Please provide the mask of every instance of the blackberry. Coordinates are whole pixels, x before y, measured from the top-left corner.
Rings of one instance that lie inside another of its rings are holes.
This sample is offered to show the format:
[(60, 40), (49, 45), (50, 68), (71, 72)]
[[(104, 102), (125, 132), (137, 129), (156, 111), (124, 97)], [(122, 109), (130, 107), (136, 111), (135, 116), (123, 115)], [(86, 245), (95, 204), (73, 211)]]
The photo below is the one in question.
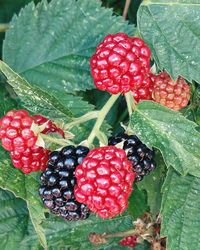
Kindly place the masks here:
[(121, 142), (124, 142), (123, 147), (124, 150), (126, 151), (127, 157), (132, 163), (133, 169), (133, 171), (137, 174), (135, 179), (136, 181), (140, 181), (147, 175), (152, 171), (154, 170), (156, 166), (154, 160), (153, 162), (154, 151), (150, 149), (144, 144), (142, 143), (136, 135), (130, 135), (130, 136), (124, 133), (120, 133), (120, 134), (113, 136), (108, 139), (108, 145), (115, 145)]
[(41, 185), (39, 189), (39, 194), (45, 206), (54, 214), (58, 215), (62, 217), (66, 220), (82, 220), (86, 219), (89, 215), (89, 208), (85, 205), (80, 203), (75, 199), (74, 192), (74, 187), (76, 183), (76, 179), (74, 175), (75, 168), (80, 164), (81, 164), (85, 156), (88, 154), (89, 150), (87, 147), (81, 146), (76, 147), (72, 146), (66, 146), (60, 151), (55, 151), (50, 154), (46, 171), (43, 172), (40, 178), (41, 182)]

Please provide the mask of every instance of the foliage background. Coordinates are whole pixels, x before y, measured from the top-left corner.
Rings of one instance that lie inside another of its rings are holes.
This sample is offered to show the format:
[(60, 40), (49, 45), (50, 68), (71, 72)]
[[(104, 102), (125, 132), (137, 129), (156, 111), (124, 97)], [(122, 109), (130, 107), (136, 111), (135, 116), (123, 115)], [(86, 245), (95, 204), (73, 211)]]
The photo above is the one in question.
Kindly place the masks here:
[[(12, 168), (9, 158), (1, 147), (0, 152), (0, 220), (0, 249), (57, 249), (94, 249), (88, 240), (88, 232), (108, 233), (126, 230), (132, 227), (132, 221), (148, 210), (155, 217), (160, 210), (163, 218), (162, 229), (162, 235), (168, 236), (168, 250), (195, 250), (200, 248), (200, 222), (199, 218), (200, 208), (199, 196), (200, 192), (200, 185), (199, 181), (200, 173), (200, 142), (199, 125), (200, 121), (199, 96), (200, 35), (199, 31), (200, 1), (196, 0), (179, 0), (175, 1), (153, 0), (146, 1), (132, 0), (127, 16), (128, 22), (124, 22), (121, 16), (126, 1), (108, 0), (101, 1), (91, 0), (79, 0), (77, 4), (74, 0), (54, 0), (50, 9), (46, 1), (36, 7), (28, 0), (0, 0), (0, 23), (8, 23), (13, 17), (3, 45), (4, 33), (0, 33), (1, 57), (12, 69), (2, 63), (0, 67), (5, 76), (0, 75), (0, 117), (11, 108), (25, 107), (34, 113), (38, 112), (58, 121), (70, 122), (73, 117), (77, 117), (89, 111), (101, 108), (110, 95), (93, 89), (93, 85), (89, 70), (88, 60), (100, 40), (109, 32), (124, 31), (131, 35), (136, 34), (141, 36), (152, 49), (154, 59), (158, 70), (164, 68), (175, 78), (180, 74), (186, 78), (191, 84), (192, 98), (189, 106), (179, 113), (170, 110), (152, 102), (140, 102), (131, 119), (131, 126), (143, 142), (156, 148), (156, 161), (159, 168), (135, 187), (135, 191), (131, 197), (128, 211), (122, 215), (112, 220), (102, 220), (93, 215), (85, 222), (68, 223), (54, 216), (49, 215), (42, 205), (38, 196), (39, 174), (33, 174), (25, 176), (17, 170)], [(116, 132), (120, 131), (119, 122), (128, 122), (125, 100), (121, 97), (115, 105), (103, 125), (103, 131), (107, 136), (111, 127)], [(89, 122), (83, 125), (74, 127), (72, 131), (78, 135), (75, 139), (76, 143), (86, 138), (94, 122)], [(97, 249), (120, 249), (117, 245), (118, 239), (114, 239)], [(137, 245), (136, 250), (150, 249), (150, 245)], [(15, 16), (26, 5), (20, 13), (19, 17)], [(19, 73), (24, 79), (18, 76), (15, 72)], [(113, 7), (113, 12), (107, 8)]]

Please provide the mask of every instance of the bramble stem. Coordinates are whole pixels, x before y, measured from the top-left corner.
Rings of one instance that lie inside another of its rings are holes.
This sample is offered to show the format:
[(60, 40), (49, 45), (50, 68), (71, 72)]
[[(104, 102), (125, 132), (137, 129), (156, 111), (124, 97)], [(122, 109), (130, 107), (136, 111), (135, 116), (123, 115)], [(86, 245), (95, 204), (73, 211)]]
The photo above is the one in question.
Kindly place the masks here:
[(128, 12), (129, 7), (131, 2), (131, 0), (126, 0), (125, 5), (123, 12), (123, 18), (126, 19)]
[(4, 32), (9, 28), (9, 24), (7, 23), (0, 23), (0, 32)]
[(104, 106), (103, 107), (98, 113), (98, 117), (94, 126), (88, 138), (88, 142), (89, 146), (92, 145), (93, 142), (95, 137), (97, 136), (100, 130), (100, 128), (106, 116), (120, 95), (121, 94), (116, 94), (118, 95), (111, 95), (111, 96)]
[(130, 118), (132, 114), (132, 112), (136, 107), (134, 100), (134, 99), (131, 92), (127, 92), (125, 95), (125, 97), (126, 101), (129, 114)]
[(64, 126), (64, 130), (68, 130), (72, 128), (72, 127), (88, 121), (94, 119), (98, 117), (98, 115), (99, 111), (92, 111), (90, 112), (89, 112), (82, 116), (77, 118), (74, 118), (72, 122), (69, 123)]
[(111, 238), (120, 237), (124, 237), (131, 236), (137, 234), (137, 231), (135, 229), (131, 229), (123, 232), (121, 232), (110, 234), (105, 234), (104, 238)]
[(59, 139), (54, 137), (48, 136), (50, 135), (42, 134), (41, 132), (40, 136), (46, 141), (51, 142), (57, 144), (61, 146), (74, 145), (75, 145), (72, 141), (65, 139)]

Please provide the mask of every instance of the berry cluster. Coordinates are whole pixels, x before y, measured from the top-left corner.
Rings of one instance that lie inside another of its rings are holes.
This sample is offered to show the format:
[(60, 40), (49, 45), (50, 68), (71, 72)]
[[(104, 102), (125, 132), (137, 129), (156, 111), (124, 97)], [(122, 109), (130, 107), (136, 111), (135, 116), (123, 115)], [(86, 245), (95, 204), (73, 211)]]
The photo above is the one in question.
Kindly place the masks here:
[(41, 175), (41, 186), (39, 192), (44, 204), (51, 212), (60, 216), (67, 220), (82, 220), (87, 218), (89, 214), (89, 210), (87, 206), (78, 202), (77, 201), (74, 196), (74, 187), (76, 183), (76, 179), (74, 175), (74, 172), (78, 164), (81, 164), (85, 156), (88, 154), (89, 150), (87, 147), (81, 146), (76, 147), (72, 146), (66, 146), (60, 151), (55, 151), (51, 153), (49, 158), (47, 170)]
[(153, 160), (154, 152), (153, 150), (149, 149), (146, 145), (141, 142), (137, 136), (133, 135), (128, 136), (127, 134), (123, 133), (110, 137), (108, 141), (108, 144), (113, 146), (121, 142), (123, 142), (123, 148), (126, 152), (128, 160), (132, 163), (133, 170), (136, 174), (136, 178), (135, 179), (136, 181), (140, 181), (142, 180), (144, 176), (148, 175), (151, 171), (155, 169), (155, 164)]
[[(67, 220), (81, 220), (86, 219), (91, 211), (103, 218), (111, 218), (123, 212), (128, 207), (128, 199), (132, 191), (134, 181), (140, 181), (153, 170), (155, 169), (155, 164), (153, 160), (154, 152), (141, 142), (137, 136), (123, 133), (110, 137), (107, 146), (96, 148), (89, 152), (89, 148), (82, 146), (66, 146), (61, 150), (50, 153), (48, 149), (43, 148), (36, 145), (39, 133), (47, 134), (52, 133), (58, 133), (64, 138), (64, 131), (56, 126), (54, 122), (40, 115), (31, 116), (26, 110), (11, 110), (5, 116), (0, 119), (0, 138), (3, 146), (10, 154), (14, 167), (20, 169), (23, 173), (27, 174), (31, 172), (40, 170), (44, 171), (41, 176), (41, 185), (39, 191), (41, 197), (44, 204), (51, 212), (60, 216)], [(116, 34), (110, 34), (97, 46), (95, 54), (91, 58), (90, 62), (92, 75), (97, 88), (101, 90), (105, 90), (113, 94), (131, 92), (136, 102), (143, 100), (153, 100), (175, 110), (179, 110), (188, 104), (190, 96), (190, 89), (185, 80), (180, 76), (177, 81), (173, 81), (165, 71), (157, 75), (153, 75), (150, 71), (150, 63), (151, 51), (141, 38), (133, 37), (129, 37), (123, 33)], [(119, 242), (120, 245), (134, 247), (138, 239), (134, 236), (129, 236)], [(33, 130), (33, 123), (38, 124), (38, 132)], [(119, 142), (123, 144), (123, 149), (116, 147)]]
[(101, 43), (97, 46), (95, 54), (91, 58), (90, 63), (91, 67), (91, 71), (96, 87), (101, 90), (105, 90), (113, 94), (121, 93), (125, 93), (131, 90), (140, 93), (139, 89), (140, 89), (146, 76), (150, 71), (150, 60), (151, 54), (150, 50), (147, 46), (142, 39), (135, 37), (129, 37), (123, 33), (118, 33), (113, 35), (111, 34), (107, 35)]
[(91, 71), (94, 81), (95, 86), (100, 90), (104, 90), (112, 94), (125, 93), (131, 91), (135, 101), (138, 102), (141, 100), (152, 100), (170, 108), (176, 110), (178, 110), (184, 107), (188, 104), (190, 97), (190, 90), (189, 86), (183, 78), (179, 77), (177, 81), (173, 81), (165, 71), (157, 75), (153, 75), (150, 70), (150, 62), (151, 52), (150, 50), (143, 40), (137, 37), (130, 37), (124, 33), (118, 33), (116, 34), (109, 34), (104, 39), (97, 47), (95, 52), (90, 60)]
[(27, 174), (33, 172), (45, 169), (49, 154), (49, 150), (43, 148), (36, 145), (37, 136), (31, 129), (33, 122), (37, 123), (39, 125), (46, 123), (46, 127), (42, 133), (54, 132), (58, 132), (63, 135), (63, 131), (60, 131), (51, 121), (44, 117), (40, 116), (30, 116), (26, 110), (10, 110), (5, 116), (0, 119), (0, 138), (2, 142), (3, 147), (10, 152), (11, 159), (14, 167), (20, 169), (23, 173)]
[(179, 77), (176, 82), (170, 77), (168, 73), (164, 71), (159, 74), (154, 76), (153, 79), (154, 82), (152, 96), (154, 101), (155, 101), (167, 107), (175, 110), (179, 110), (187, 106), (188, 103), (190, 99), (190, 88), (186, 81), (181, 77)]
[(121, 213), (127, 208), (128, 204), (128, 199), (132, 191), (132, 186), (135, 178), (135, 174), (132, 170), (131, 162), (127, 159), (125, 151), (112, 146), (106, 146), (93, 149), (90, 152), (80, 165), (76, 168), (75, 175), (77, 179), (77, 185), (75, 189), (75, 196), (78, 201), (87, 205), (91, 211), (98, 214), (101, 218), (110, 218), (115, 216)]
[(137, 244), (137, 237), (135, 236), (130, 236), (123, 238), (118, 244), (121, 246), (126, 246), (132, 248), (134, 248)]

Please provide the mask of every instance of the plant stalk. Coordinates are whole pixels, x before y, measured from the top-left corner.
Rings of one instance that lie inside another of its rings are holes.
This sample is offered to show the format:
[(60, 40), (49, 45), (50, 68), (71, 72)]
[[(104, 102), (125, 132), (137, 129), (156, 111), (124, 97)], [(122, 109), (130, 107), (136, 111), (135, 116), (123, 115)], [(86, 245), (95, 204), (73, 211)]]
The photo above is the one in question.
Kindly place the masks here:
[(65, 139), (60, 139), (46, 135), (47, 134), (42, 134), (41, 132), (40, 136), (46, 141), (51, 142), (57, 144), (61, 146), (71, 145), (75, 145), (72, 141)]
[(9, 28), (9, 24), (7, 23), (0, 23), (0, 32), (4, 32)]
[(126, 101), (129, 115), (131, 118), (132, 112), (136, 107), (134, 100), (134, 99), (131, 92), (130, 91), (126, 93), (125, 96)]
[(131, 0), (126, 0), (125, 5), (123, 12), (123, 18), (126, 19), (128, 12), (129, 7), (131, 2)]
[(118, 95), (111, 95), (111, 96), (104, 106), (103, 107), (98, 113), (98, 117), (94, 126), (88, 138), (88, 142), (89, 146), (92, 145), (93, 142), (95, 137), (97, 136), (100, 130), (100, 128), (106, 116), (116, 101), (120, 95), (121, 94), (116, 94)]
[(125, 237), (135, 235), (137, 234), (137, 231), (135, 229), (131, 229), (123, 232), (121, 232), (110, 234), (105, 234), (104, 238), (110, 238), (121, 237)]
[(98, 115), (99, 111), (93, 111), (89, 112), (86, 114), (78, 118), (74, 118), (72, 122), (69, 123), (64, 126), (64, 130), (68, 130), (75, 126), (88, 121), (94, 119), (98, 117)]

